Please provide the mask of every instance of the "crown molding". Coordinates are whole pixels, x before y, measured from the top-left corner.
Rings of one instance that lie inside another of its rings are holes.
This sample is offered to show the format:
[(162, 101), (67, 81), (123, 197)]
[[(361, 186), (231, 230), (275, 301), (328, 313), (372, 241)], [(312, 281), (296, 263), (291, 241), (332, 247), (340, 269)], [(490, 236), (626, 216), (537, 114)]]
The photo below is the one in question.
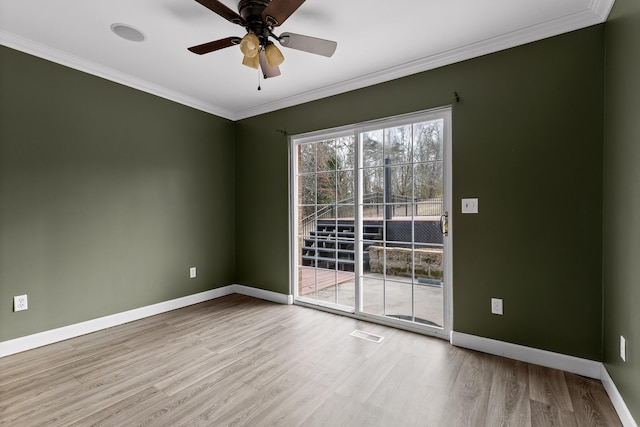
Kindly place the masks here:
[(590, 4), (588, 9), (591, 11), (601, 19), (601, 22), (605, 22), (608, 18), (609, 15), (613, 7), (615, 0), (592, 0)]
[(433, 55), (339, 83), (272, 102), (237, 111), (233, 111), (177, 92), (167, 88), (100, 65), (15, 35), (7, 32), (0, 31), (0, 44), (71, 68), (97, 76), (230, 120), (239, 120), (374, 85), (496, 52), (605, 22), (614, 4), (614, 0), (593, 0), (585, 10), (548, 21), (526, 28), (501, 35)]
[(228, 110), (182, 94), (167, 88), (107, 67), (47, 46), (19, 36), (0, 30), (0, 44), (5, 46), (43, 59), (83, 72), (93, 75), (151, 94), (227, 119), (234, 120), (234, 113)]
[(293, 106), (346, 92), (363, 88), (463, 61), (555, 36), (605, 22), (614, 3), (614, 0), (592, 0), (588, 9), (548, 21), (526, 28), (508, 33), (396, 66), (379, 72), (363, 76), (333, 85), (280, 100), (275, 102), (254, 107), (237, 112), (235, 119), (238, 120)]

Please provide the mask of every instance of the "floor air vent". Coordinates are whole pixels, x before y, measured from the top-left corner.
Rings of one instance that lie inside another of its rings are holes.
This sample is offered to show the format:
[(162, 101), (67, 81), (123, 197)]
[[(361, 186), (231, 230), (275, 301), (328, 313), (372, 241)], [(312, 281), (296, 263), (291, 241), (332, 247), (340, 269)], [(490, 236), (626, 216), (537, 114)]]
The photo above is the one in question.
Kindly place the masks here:
[(385, 338), (381, 336), (380, 336), (370, 333), (358, 330), (355, 330), (349, 335), (359, 338), (374, 342), (379, 343)]

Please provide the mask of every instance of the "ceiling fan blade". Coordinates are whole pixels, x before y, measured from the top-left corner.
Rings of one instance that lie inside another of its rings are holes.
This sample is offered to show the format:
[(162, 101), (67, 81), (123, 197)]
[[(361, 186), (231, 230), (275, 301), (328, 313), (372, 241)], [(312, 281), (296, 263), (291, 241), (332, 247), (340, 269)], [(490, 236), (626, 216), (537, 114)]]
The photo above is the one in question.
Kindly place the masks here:
[(273, 27), (279, 26), (304, 3), (305, 0), (271, 0), (267, 7), (264, 10), (262, 14), (263, 20)]
[(279, 38), (280, 44), (285, 47), (328, 57), (331, 57), (334, 53), (337, 47), (337, 42), (293, 33), (282, 33)]
[(242, 38), (236, 37), (230, 37), (218, 40), (187, 48), (192, 52), (200, 55), (204, 54), (225, 48), (235, 45), (239, 44)]
[(245, 21), (240, 15), (217, 0), (196, 0), (197, 2), (206, 7), (220, 16), (235, 24), (245, 26)]
[(261, 50), (259, 56), (259, 63), (265, 79), (268, 78), (275, 77), (281, 75), (280, 70), (278, 66), (272, 66), (269, 64), (264, 50)]

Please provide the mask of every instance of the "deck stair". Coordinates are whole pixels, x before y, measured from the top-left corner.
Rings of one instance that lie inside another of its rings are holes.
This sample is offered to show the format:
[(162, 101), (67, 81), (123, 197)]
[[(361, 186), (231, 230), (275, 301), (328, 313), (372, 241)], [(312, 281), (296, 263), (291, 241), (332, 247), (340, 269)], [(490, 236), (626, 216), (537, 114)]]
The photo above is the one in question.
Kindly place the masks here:
[[(333, 219), (319, 220), (316, 224), (315, 230), (310, 232), (310, 236), (305, 237), (302, 249), (302, 261), (304, 266), (308, 266), (345, 271), (355, 271), (355, 228), (353, 220)], [(368, 272), (369, 258), (368, 247), (383, 240), (384, 221), (365, 221), (363, 225), (363, 269)]]

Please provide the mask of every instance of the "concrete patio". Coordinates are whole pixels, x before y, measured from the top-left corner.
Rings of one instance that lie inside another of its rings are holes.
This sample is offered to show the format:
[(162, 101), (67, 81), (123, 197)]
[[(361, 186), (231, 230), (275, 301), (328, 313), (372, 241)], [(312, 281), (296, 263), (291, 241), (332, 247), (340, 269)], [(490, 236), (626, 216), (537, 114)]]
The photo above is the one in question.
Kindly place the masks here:
[[(386, 281), (382, 274), (366, 273), (363, 279), (363, 306), (365, 312), (408, 320), (411, 320), (412, 288), (410, 278), (386, 275)], [(320, 301), (354, 307), (355, 303), (355, 274), (350, 272), (302, 267), (299, 278), (299, 295)], [(443, 287), (420, 283), (414, 283), (413, 293), (416, 321), (434, 326), (441, 326), (443, 322)]]

